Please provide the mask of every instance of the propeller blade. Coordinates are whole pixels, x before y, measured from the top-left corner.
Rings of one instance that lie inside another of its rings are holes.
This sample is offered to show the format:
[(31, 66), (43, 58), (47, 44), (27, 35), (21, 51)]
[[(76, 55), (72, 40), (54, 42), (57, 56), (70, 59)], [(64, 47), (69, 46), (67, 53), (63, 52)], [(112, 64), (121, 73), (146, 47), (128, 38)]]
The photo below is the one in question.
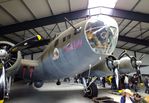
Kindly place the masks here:
[(123, 53), (122, 51), (118, 58), (119, 61), (124, 55), (125, 55), (127, 51), (125, 50), (123, 50)]
[(149, 65), (140, 65), (140, 68), (144, 67), (148, 67)]
[(131, 59), (132, 58), (128, 55), (127, 50), (125, 50), (119, 55), (118, 60), (119, 60), (126, 55), (127, 56)]
[(140, 60), (142, 60), (144, 58), (145, 54), (142, 54), (139, 59)]
[(6, 51), (7, 47), (8, 46), (3, 46), (3, 50), (4, 48)]
[[(133, 65), (136, 70), (136, 74), (138, 75), (140, 83), (142, 83), (142, 75), (140, 69), (142, 61), (141, 62), (142, 58), (143, 60), (144, 54), (141, 55), (139, 59), (140, 60), (137, 60), (137, 56), (136, 52), (134, 52), (134, 56), (136, 56), (131, 58), (132, 64), (133, 64), (135, 65)], [(134, 62), (135, 63), (133, 63), (133, 62)]]
[(136, 74), (138, 75), (140, 83), (142, 83), (142, 75), (139, 67), (137, 71), (136, 69)]
[(115, 68), (114, 73), (115, 73), (115, 77), (117, 88), (118, 90), (119, 86), (119, 75), (118, 68)]
[(114, 64), (113, 65), (114, 60), (115, 60), (117, 59), (113, 56), (111, 55), (106, 58), (106, 63), (109, 69), (114, 71), (115, 67), (116, 68)]
[(6, 84), (5, 77), (5, 69), (3, 64), (1, 63), (0, 62), (1, 67), (0, 68), (1, 68), (0, 73), (0, 100), (3, 100), (5, 95), (5, 88)]
[(136, 51), (134, 51), (134, 57), (137, 58), (136, 53)]

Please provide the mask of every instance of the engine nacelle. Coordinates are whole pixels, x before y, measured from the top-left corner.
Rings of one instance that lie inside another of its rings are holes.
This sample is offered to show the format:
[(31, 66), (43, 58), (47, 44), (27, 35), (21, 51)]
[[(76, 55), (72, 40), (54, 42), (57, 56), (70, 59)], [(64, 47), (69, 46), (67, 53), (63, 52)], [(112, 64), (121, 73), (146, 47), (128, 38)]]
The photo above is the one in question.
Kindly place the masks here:
[(4, 66), (6, 71), (6, 76), (12, 76), (17, 72), (21, 65), (21, 58), (22, 60), (21, 52), (20, 51), (16, 51), (12, 52), (9, 51), (11, 47), (12, 48), (14, 45), (15, 44), (5, 41), (0, 41), (0, 50), (3, 51), (3, 54), (0, 55), (1, 60), (4, 62)]
[[(119, 72), (122, 73), (128, 73), (135, 72), (136, 71), (135, 67), (136, 63), (135, 65), (136, 61), (133, 60), (128, 57), (124, 57), (120, 59), (119, 62)], [(133, 57), (132, 56), (132, 58), (133, 58)]]
[(108, 71), (112, 71), (116, 68), (118, 68), (120, 74), (121, 73), (131, 73), (136, 71), (136, 66), (141, 64), (141, 61), (138, 61), (134, 58), (136, 57), (130, 57), (132, 58), (128, 57), (123, 57), (119, 60), (118, 60), (113, 56), (109, 56), (104, 60), (100, 62), (100, 63), (95, 66), (94, 65), (94, 70), (98, 70), (106, 73), (111, 73)]
[(119, 60), (116, 60), (116, 58), (112, 56), (109, 56), (107, 59), (107, 61), (105, 67), (107, 67), (111, 70), (113, 70), (117, 65), (118, 67), (119, 73), (128, 73), (135, 72), (136, 71), (135, 67), (137, 67), (135, 66), (139, 64), (137, 62), (141, 63), (139, 61), (135, 61), (137, 60), (133, 57), (129, 58), (131, 57), (123, 57)]
[(106, 76), (113, 75), (113, 72), (112, 72), (115, 67), (115, 65), (113, 63), (114, 59), (115, 60), (117, 59), (113, 56), (109, 56), (109, 57), (103, 60), (98, 64), (94, 66), (92, 70), (96, 71), (94, 73), (94, 75), (102, 76), (102, 77)]

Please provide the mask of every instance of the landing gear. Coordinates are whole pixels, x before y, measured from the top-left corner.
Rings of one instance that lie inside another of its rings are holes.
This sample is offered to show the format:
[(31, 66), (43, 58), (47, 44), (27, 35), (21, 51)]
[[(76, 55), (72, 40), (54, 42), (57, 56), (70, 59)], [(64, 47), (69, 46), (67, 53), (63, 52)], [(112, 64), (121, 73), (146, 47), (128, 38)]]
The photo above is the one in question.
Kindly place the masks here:
[(61, 85), (61, 83), (59, 79), (58, 80), (56, 83), (56, 85)]
[(91, 99), (98, 96), (98, 92), (97, 85), (93, 82), (97, 79), (95, 78), (90, 78), (90, 80), (86, 80), (85, 78), (82, 78), (84, 89), (84, 96), (90, 98)]
[(34, 81), (34, 86), (37, 88), (41, 88), (43, 86), (44, 82), (42, 81), (36, 81), (35, 83)]
[(86, 92), (84, 92), (84, 96), (89, 98), (92, 99), (93, 97), (97, 97), (98, 95), (98, 91), (97, 87), (95, 83), (93, 83), (88, 87)]

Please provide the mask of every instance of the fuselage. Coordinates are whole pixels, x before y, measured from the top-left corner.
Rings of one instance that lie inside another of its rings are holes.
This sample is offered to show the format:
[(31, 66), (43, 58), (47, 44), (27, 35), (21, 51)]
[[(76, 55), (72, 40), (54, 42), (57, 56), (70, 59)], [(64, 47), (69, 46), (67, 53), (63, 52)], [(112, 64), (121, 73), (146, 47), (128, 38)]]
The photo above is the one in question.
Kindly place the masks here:
[[(50, 43), (39, 58), (39, 66), (37, 66), (33, 74), (34, 79), (42, 79), (46, 80), (53, 79), (58, 79), (73, 76), (77, 74), (79, 74), (93, 66), (102, 61), (102, 59), (111, 54), (114, 50), (116, 46), (118, 37), (118, 28), (117, 24), (114, 19), (111, 18), (106, 16), (102, 16), (100, 17), (83, 21), (75, 25), (73, 25), (77, 28), (81, 27), (82, 29), (77, 33), (76, 34), (74, 28), (71, 27), (66, 30), (62, 33)], [(108, 19), (109, 21), (106, 20)]]

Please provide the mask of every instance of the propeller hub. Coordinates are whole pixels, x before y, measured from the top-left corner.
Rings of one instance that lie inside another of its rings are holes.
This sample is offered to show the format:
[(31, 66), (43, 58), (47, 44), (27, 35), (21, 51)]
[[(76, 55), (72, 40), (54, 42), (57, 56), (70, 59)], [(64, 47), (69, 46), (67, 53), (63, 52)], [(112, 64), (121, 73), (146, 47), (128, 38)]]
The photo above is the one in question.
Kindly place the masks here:
[(120, 61), (118, 60), (114, 60), (113, 63), (113, 64), (116, 68), (120, 63)]
[(138, 65), (141, 65), (142, 63), (142, 61), (136, 61), (137, 66)]
[(0, 49), (0, 59), (5, 59), (6, 58), (8, 53), (7, 52), (5, 49)]

